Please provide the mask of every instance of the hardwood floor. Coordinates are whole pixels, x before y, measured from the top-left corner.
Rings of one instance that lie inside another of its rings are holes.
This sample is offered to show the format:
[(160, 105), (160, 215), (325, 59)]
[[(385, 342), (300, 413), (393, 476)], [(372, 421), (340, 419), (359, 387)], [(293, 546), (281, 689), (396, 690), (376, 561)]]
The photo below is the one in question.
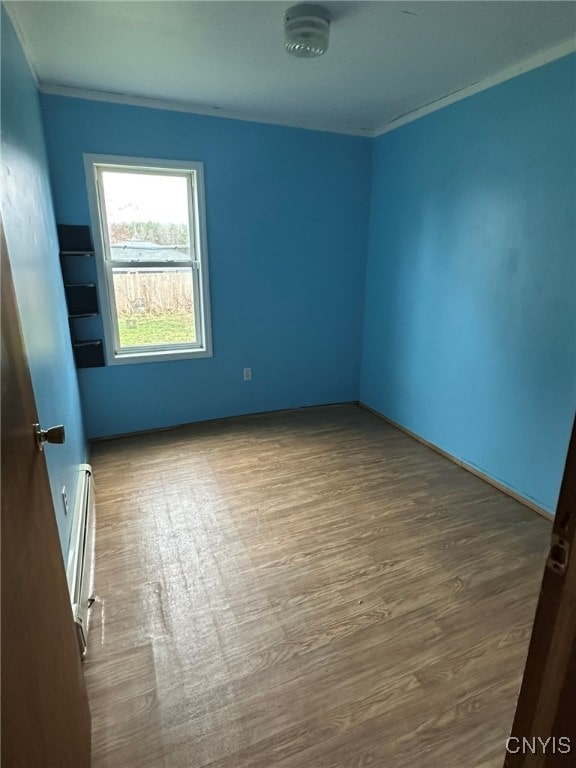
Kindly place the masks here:
[(86, 673), (93, 718), (93, 768), (501, 768), (524, 663), (551, 527), (547, 521), (359, 407), (337, 406), (229, 420), (94, 444), (92, 456), (97, 496), (96, 602), (92, 610)]

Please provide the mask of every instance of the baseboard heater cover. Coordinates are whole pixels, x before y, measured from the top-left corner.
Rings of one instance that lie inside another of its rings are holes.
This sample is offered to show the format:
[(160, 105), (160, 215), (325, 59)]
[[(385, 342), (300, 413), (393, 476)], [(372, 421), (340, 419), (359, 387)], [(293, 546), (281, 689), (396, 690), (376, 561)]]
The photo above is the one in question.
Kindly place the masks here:
[(66, 573), (80, 653), (83, 658), (87, 647), (88, 621), (88, 613), (92, 600), (94, 568), (95, 518), (95, 501), (92, 469), (89, 464), (82, 464), (79, 468), (79, 475), (77, 497), (72, 525), (70, 544)]

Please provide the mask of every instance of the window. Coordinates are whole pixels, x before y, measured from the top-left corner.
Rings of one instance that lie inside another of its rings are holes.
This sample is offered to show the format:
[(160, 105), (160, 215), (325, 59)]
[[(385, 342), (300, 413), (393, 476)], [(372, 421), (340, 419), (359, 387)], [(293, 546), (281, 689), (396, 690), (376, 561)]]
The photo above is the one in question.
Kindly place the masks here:
[(211, 355), (208, 279), (203, 194), (203, 168), (201, 163), (106, 157), (87, 155), (85, 159), (99, 277), (99, 284), (108, 362), (113, 364), (141, 362)]

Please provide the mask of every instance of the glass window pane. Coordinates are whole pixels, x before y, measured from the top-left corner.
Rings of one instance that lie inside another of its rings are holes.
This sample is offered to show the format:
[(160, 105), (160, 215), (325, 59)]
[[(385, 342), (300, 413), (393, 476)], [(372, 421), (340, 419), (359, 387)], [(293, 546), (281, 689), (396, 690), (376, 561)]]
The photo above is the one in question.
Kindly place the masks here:
[(120, 349), (157, 345), (191, 344), (197, 342), (194, 305), (193, 276), (191, 268), (168, 268), (164, 269), (146, 268), (113, 268), (113, 279), (120, 345)]
[(142, 262), (147, 261), (164, 261), (171, 262), (191, 259), (189, 218), (188, 177), (183, 175), (135, 173), (127, 171), (103, 170), (101, 174), (104, 203), (106, 215), (111, 260)]

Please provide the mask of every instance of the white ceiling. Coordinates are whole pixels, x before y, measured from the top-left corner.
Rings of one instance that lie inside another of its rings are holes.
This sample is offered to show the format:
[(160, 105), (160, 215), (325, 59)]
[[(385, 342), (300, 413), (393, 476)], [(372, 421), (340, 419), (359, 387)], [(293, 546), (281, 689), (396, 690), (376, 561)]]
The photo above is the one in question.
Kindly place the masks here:
[(565, 52), (572, 48), (576, 32), (576, 3), (547, 1), (480, 2), (397, 2), (339, 1), (322, 3), (332, 14), (330, 46), (325, 56), (311, 60), (290, 57), (283, 48), (283, 13), (293, 2), (272, 2), (159, 0), (155, 2), (71, 0), (65, 2), (20, 0), (6, 4), (42, 87), (60, 86), (177, 102), (195, 111), (237, 116), (251, 119), (355, 133), (377, 134), (394, 120), (552, 48)]

